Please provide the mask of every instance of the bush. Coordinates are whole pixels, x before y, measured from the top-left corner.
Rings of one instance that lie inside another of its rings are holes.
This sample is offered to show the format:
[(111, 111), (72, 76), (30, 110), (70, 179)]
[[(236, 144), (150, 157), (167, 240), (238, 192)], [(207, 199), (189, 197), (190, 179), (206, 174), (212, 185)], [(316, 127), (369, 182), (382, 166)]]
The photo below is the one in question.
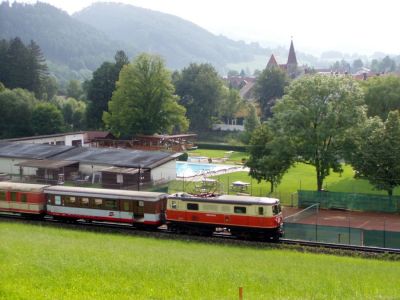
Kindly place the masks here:
[(179, 161), (187, 161), (188, 159), (188, 154), (189, 153), (185, 152), (184, 153), (180, 155), (177, 159)]

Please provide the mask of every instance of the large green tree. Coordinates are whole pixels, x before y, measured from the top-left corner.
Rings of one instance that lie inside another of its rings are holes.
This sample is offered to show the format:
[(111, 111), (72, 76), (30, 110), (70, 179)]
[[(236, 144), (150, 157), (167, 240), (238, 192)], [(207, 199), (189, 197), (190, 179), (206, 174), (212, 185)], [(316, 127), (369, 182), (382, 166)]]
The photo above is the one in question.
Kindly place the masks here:
[(223, 97), (222, 91), (223, 87), (223, 83), (214, 67), (209, 64), (197, 64), (193, 63), (179, 73), (175, 73), (174, 80), (177, 94), (181, 97), (181, 104), (187, 109), (187, 116), (190, 121), (190, 129), (197, 131), (206, 131), (210, 129), (215, 119), (218, 117), (221, 104)]
[(236, 114), (239, 110), (244, 108), (245, 104), (240, 95), (238, 90), (231, 88), (223, 87), (222, 92), (222, 96), (221, 107), (219, 113), (220, 113), (220, 117), (226, 121), (230, 124), (231, 124), (233, 118), (234, 119), (236, 115)]
[(48, 75), (47, 72), (47, 66), (40, 48), (34, 41), (31, 41), (29, 45), (25, 46), (21, 39), (17, 37), (9, 41), (3, 40), (0, 43), (0, 80), (8, 88), (23, 88), (28, 90), (34, 92), (37, 98), (42, 98), (42, 95), (45, 91), (44, 83)]
[(32, 127), (35, 134), (40, 135), (58, 133), (62, 131), (64, 123), (63, 117), (61, 112), (54, 104), (46, 102), (41, 102), (36, 105), (33, 110), (32, 115)]
[(114, 134), (125, 137), (131, 137), (136, 134), (172, 133), (174, 131), (185, 131), (188, 127), (188, 121), (185, 116), (185, 108), (177, 103), (178, 98), (174, 94), (174, 88), (171, 81), (171, 74), (165, 67), (163, 60), (158, 56), (143, 53), (136, 58), (131, 64), (124, 66), (120, 74), (116, 89), (109, 104), (109, 112), (105, 112), (103, 118), (104, 121)]
[(390, 76), (378, 76), (371, 78), (364, 82), (365, 101), (368, 107), (368, 116), (378, 116), (384, 121), (387, 117), (389, 112), (393, 110), (400, 110), (400, 77), (392, 75)]
[(283, 96), (285, 87), (289, 84), (289, 79), (287, 75), (284, 71), (279, 68), (265, 68), (262, 73), (258, 77), (255, 86), (255, 94), (259, 102), (261, 109), (262, 119), (266, 119), (272, 116), (272, 108), (277, 100)]
[(86, 122), (85, 117), (86, 107), (87, 107), (85, 102), (81, 100), (77, 100), (74, 98), (55, 97), (53, 101), (55, 105), (59, 108), (62, 113), (65, 125), (66, 130), (81, 130), (85, 129)]
[[(249, 147), (248, 147), (250, 156), (245, 165), (250, 168), (249, 175), (259, 181), (257, 182), (264, 180), (270, 183), (270, 193), (274, 193), (274, 188), (279, 184), (283, 176), (293, 163), (293, 150), (288, 141), (285, 141), (283, 136), (275, 135), (266, 122), (255, 130), (251, 138)], [(281, 146), (285, 143), (285, 147)]]
[(358, 176), (365, 177), (375, 188), (387, 191), (388, 195), (391, 196), (395, 187), (400, 186), (400, 117), (398, 111), (389, 112), (387, 120), (383, 122), (379, 117), (370, 118), (363, 127), (359, 128), (351, 140), (353, 146), (349, 155), (349, 161), (356, 171)]
[(33, 132), (31, 124), (32, 112), (33, 107), (37, 101), (32, 93), (21, 89), (15, 89), (13, 90), (5, 89), (0, 92), (0, 138), (12, 138), (32, 135)]
[(87, 97), (89, 101), (89, 104), (86, 111), (87, 124), (89, 128), (96, 129), (104, 128), (103, 127), (102, 117), (104, 112), (108, 111), (108, 103), (111, 99), (113, 93), (115, 89), (119, 74), (123, 66), (130, 62), (124, 52), (120, 50), (115, 55), (115, 63), (108, 62), (104, 62), (97, 70), (93, 72), (93, 77), (91, 81), (87, 83)]
[[(313, 76), (304, 76), (292, 82), (286, 95), (275, 104), (273, 120), (271, 122), (275, 129), (276, 134), (284, 136), (289, 140), (291, 145), (296, 145), (295, 152), (297, 159), (315, 166), (318, 192), (322, 189), (324, 180), (331, 170), (340, 172), (341, 168), (340, 162), (346, 136), (350, 128), (357, 125), (363, 116), (363, 95), (362, 90), (358, 83), (350, 77), (311, 75)], [(282, 144), (282, 148), (287, 145)]]
[(241, 139), (245, 144), (249, 144), (251, 137), (253, 134), (256, 128), (258, 128), (261, 124), (259, 118), (257, 114), (257, 110), (253, 103), (248, 103), (247, 106), (248, 113), (244, 120), (244, 128), (245, 130), (242, 135), (242, 139)]

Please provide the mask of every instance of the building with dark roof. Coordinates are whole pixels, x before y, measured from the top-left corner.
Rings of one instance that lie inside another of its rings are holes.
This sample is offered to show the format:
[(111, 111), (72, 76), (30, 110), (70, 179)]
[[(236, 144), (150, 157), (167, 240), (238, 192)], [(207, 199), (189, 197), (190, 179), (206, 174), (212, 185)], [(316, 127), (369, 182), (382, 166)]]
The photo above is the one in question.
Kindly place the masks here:
[(149, 181), (158, 182), (172, 180), (176, 178), (176, 169), (175, 160), (178, 154), (174, 154), (169, 152), (160, 152), (121, 149), (111, 148), (94, 148), (39, 144), (20, 144), (9, 142), (2, 142), (0, 145), (0, 172), (12, 174), (19, 174), (20, 176), (31, 175), (37, 175), (39, 170), (48, 169), (59, 170), (68, 166), (75, 166), (79, 164), (78, 172), (83, 175), (93, 176), (96, 174), (100, 174), (102, 170), (112, 167), (116, 167), (124, 169), (138, 169), (138, 173), (147, 170)]

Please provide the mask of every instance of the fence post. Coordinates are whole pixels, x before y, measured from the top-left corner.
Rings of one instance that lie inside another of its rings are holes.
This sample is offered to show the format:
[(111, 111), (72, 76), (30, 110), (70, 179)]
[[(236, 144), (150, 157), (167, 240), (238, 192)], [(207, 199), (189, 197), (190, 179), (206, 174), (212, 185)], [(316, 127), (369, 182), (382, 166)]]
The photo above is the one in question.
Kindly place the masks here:
[(350, 246), (351, 242), (351, 213), (349, 210), (348, 219), (348, 232), (349, 236), (348, 243)]
[(386, 248), (386, 218), (384, 218), (384, 228), (383, 235), (384, 233), (383, 238), (383, 248)]
[(318, 219), (319, 209), (319, 205), (317, 205), (316, 219), (315, 234), (315, 239), (317, 243), (318, 241)]
[(239, 287), (239, 300), (243, 300), (243, 287)]

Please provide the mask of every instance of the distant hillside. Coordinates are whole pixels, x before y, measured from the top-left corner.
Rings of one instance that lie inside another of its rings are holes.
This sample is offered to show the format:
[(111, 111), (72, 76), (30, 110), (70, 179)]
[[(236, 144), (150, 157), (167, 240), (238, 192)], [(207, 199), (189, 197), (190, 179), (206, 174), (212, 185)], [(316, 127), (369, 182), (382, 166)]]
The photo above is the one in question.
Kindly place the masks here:
[(262, 48), (257, 44), (248, 44), (231, 40), (222, 36), (217, 36), (190, 22), (175, 16), (129, 5), (112, 3), (96, 3), (72, 16), (77, 19), (90, 25), (107, 34), (108, 37), (122, 41), (142, 51), (156, 53), (162, 55), (170, 68), (177, 69), (183, 68), (193, 62), (209, 62), (220, 70), (225, 68), (228, 63), (235, 63), (253, 60), (254, 55), (264, 55), (270, 51)]
[[(48, 4), (39, 3), (32, 5), (27, 4), (2, 2), (0, 6), (0, 39), (9, 39), (18, 36), (27, 44), (32, 39), (40, 46), (47, 60), (50, 70), (64, 83), (71, 79), (81, 79), (90, 77), (91, 73), (105, 61), (112, 61), (117, 50), (124, 50), (130, 58), (140, 52), (148, 52), (160, 54), (165, 60), (168, 67), (173, 70), (183, 68), (194, 62), (200, 63), (205, 62), (212, 63), (222, 74), (230, 68), (238, 68), (251, 72), (255, 69), (263, 69), (272, 53), (286, 60), (288, 47), (278, 48), (273, 50), (260, 47), (257, 43), (247, 44), (241, 41), (234, 41), (222, 36), (217, 36), (190, 22), (175, 16), (129, 5), (113, 3), (97, 3), (71, 16), (65, 12)], [(299, 57), (302, 61), (302, 54), (298, 52)]]
[(45, 3), (38, 3), (34, 5), (21, 4), (14, 2), (10, 7), (8, 3), (4, 2), (0, 4), (0, 39), (9, 39), (18, 36), (25, 42), (33, 40), (40, 46), (47, 60), (50, 60), (49, 66), (66, 73), (71, 72), (68, 68), (76, 71), (83, 70), (95, 70), (104, 60), (111, 60), (118, 49), (130, 50), (124, 43), (113, 41), (102, 32), (87, 24), (81, 22), (65, 13), (65, 12)]

